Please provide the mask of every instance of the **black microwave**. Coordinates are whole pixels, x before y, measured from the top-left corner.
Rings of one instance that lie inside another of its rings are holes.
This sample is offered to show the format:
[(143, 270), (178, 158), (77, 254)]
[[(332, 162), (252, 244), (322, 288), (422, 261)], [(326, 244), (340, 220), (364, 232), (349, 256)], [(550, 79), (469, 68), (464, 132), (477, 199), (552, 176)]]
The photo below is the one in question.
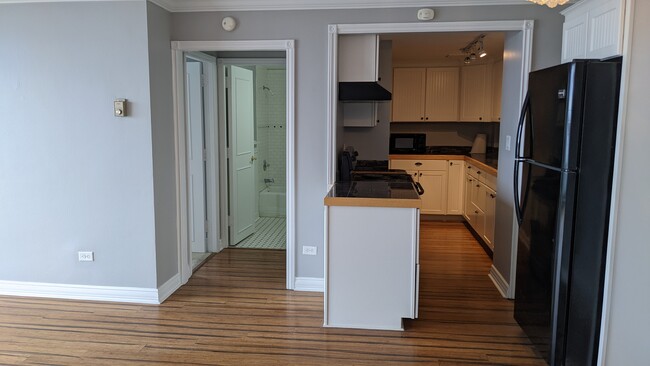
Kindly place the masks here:
[(426, 134), (414, 133), (409, 134), (391, 134), (390, 137), (389, 154), (422, 154), (426, 153)]

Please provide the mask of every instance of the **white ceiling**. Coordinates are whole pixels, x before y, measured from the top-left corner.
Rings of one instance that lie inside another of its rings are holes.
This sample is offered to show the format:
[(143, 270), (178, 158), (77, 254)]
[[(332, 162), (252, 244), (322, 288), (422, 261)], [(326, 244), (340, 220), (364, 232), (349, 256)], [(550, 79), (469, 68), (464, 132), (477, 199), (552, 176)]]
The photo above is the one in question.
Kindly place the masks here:
[(451, 33), (409, 33), (381, 35), (381, 40), (392, 40), (393, 63), (398, 64), (415, 64), (436, 62), (443, 63), (462, 63), (465, 56), (460, 50), (482, 33), (486, 34), (483, 41), (485, 50), (489, 54), (479, 61), (489, 62), (502, 59), (504, 46), (504, 33), (500, 32), (455, 32)]

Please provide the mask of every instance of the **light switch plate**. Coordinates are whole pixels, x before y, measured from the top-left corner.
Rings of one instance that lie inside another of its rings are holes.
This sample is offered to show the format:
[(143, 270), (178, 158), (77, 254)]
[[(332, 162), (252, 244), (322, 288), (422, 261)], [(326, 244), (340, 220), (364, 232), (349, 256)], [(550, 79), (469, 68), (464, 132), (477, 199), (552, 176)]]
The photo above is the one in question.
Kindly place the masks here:
[(506, 135), (505, 142), (505, 149), (506, 151), (510, 151), (511, 149), (511, 137), (510, 135)]

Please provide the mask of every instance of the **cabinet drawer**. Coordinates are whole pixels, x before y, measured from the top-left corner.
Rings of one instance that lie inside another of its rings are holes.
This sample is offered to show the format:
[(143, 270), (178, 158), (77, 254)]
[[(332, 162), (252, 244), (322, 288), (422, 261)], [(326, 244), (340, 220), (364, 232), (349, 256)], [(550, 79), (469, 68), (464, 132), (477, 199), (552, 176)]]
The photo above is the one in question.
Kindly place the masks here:
[(491, 190), (496, 191), (497, 183), (497, 177), (491, 174), (488, 174), (484, 172), (482, 174), (482, 180), (481, 180), (485, 185), (491, 189)]
[(447, 160), (418, 160), (412, 159), (414, 160), (391, 160), (390, 168), (393, 169), (416, 170), (442, 170), (446, 171), (448, 166)]

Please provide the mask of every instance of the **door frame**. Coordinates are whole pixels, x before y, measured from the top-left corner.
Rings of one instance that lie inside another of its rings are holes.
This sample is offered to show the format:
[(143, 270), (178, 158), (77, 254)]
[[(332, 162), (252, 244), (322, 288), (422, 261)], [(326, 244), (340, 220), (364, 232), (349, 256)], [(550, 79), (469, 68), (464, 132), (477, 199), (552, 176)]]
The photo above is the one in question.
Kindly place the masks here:
[[(187, 203), (187, 162), (185, 120), (184, 63), (184, 53), (189, 52), (212, 51), (285, 51), (286, 81), (286, 227), (286, 289), (294, 289), (295, 278), (295, 119), (294, 105), (295, 101), (295, 40), (252, 40), (250, 41), (171, 41), (174, 117), (176, 148), (175, 146), (176, 167), (178, 247), (179, 269), (182, 284), (186, 283), (192, 274), (190, 249), (188, 240)], [(218, 238), (222, 239), (224, 230), (222, 230)]]
[[(208, 237), (206, 241), (206, 250), (209, 252), (215, 252), (219, 251), (220, 241), (219, 232), (221, 217), (219, 209), (219, 195), (217, 182), (220, 165), (218, 158), (219, 142), (217, 138), (217, 129), (218, 129), (216, 112), (215, 108), (217, 99), (217, 90), (216, 82), (217, 62), (216, 58), (201, 52), (186, 52), (184, 57), (193, 59), (202, 63), (206, 82), (203, 93), (204, 101), (203, 105), (204, 109), (204, 132), (206, 154), (205, 187), (206, 196), (205, 199), (207, 211), (208, 223)], [(184, 87), (183, 89), (183, 103), (185, 103)], [(184, 111), (185, 105), (182, 106)], [(183, 123), (187, 122), (183, 119)]]
[[(534, 20), (511, 20), (509, 21), (473, 21), (426, 23), (380, 23), (358, 24), (329, 24), (328, 29), (328, 48), (327, 73), (328, 77), (327, 96), (327, 190), (331, 189), (336, 178), (336, 166), (337, 144), (336, 137), (337, 129), (338, 85), (338, 34), (377, 34), (402, 33), (462, 32), (483, 31), (508, 32), (522, 32), (523, 40), (521, 47), (521, 81), (519, 103), (520, 110), (527, 88), (528, 80), (527, 76), (531, 69), (532, 59), (532, 49)], [(490, 273), (490, 277), (505, 298), (514, 298), (514, 294), (516, 267), (518, 229), (513, 209), (510, 266), (510, 276), (507, 284), (493, 264)]]

